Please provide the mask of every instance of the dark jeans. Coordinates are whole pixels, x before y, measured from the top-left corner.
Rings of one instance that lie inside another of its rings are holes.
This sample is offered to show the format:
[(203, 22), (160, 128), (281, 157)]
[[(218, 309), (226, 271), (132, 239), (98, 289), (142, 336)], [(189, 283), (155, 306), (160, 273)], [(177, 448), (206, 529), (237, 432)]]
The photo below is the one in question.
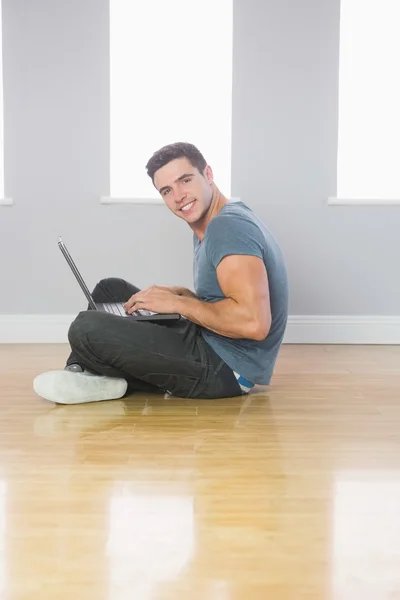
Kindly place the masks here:
[[(191, 398), (215, 398), (239, 396), (243, 394), (232, 371), (226, 364), (203, 339), (200, 327), (188, 320), (154, 323), (124, 318), (98, 311), (88, 310), (80, 313), (70, 327), (68, 336), (72, 352), (66, 364), (78, 363), (89, 370), (102, 375), (125, 378), (128, 382), (128, 393), (134, 391), (153, 392), (168, 391), (175, 396)], [(94, 302), (125, 302), (140, 289), (121, 279), (109, 278), (98, 283), (93, 292)]]

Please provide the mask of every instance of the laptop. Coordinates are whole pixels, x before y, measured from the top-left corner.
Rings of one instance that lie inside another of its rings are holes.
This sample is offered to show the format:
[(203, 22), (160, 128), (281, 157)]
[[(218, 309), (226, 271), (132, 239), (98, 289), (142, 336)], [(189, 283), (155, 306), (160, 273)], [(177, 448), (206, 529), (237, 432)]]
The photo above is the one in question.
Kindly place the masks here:
[(163, 321), (180, 320), (182, 315), (176, 313), (168, 314), (157, 313), (143, 309), (139, 309), (130, 314), (126, 313), (122, 302), (114, 303), (98, 303), (94, 302), (93, 298), (87, 286), (77, 268), (74, 262), (61, 237), (59, 237), (58, 245), (62, 253), (71, 269), (88, 301), (89, 305), (92, 310), (95, 310), (109, 313), (117, 316), (131, 318), (138, 321)]

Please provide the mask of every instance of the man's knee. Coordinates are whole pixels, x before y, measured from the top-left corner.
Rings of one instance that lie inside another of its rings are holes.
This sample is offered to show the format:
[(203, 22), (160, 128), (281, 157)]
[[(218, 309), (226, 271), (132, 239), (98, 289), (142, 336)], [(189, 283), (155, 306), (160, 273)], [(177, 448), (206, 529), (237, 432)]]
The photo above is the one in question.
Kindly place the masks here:
[(97, 285), (98, 286), (104, 290), (111, 289), (115, 289), (116, 286), (126, 285), (126, 281), (120, 278), (111, 277), (109, 278), (105, 278), (100, 280)]
[(101, 286), (102, 287), (106, 287), (111, 283), (115, 281), (115, 278), (104, 278), (100, 280), (97, 285)]
[(120, 278), (111, 277), (109, 278), (105, 278), (99, 281), (93, 290), (92, 295), (95, 302), (107, 302), (111, 301), (116, 302), (120, 302), (128, 300), (131, 294), (128, 290), (129, 284), (125, 280)]
[(99, 312), (95, 311), (88, 311), (81, 311), (76, 318), (71, 324), (68, 331), (68, 339), (71, 346), (75, 346), (94, 329), (99, 328)]

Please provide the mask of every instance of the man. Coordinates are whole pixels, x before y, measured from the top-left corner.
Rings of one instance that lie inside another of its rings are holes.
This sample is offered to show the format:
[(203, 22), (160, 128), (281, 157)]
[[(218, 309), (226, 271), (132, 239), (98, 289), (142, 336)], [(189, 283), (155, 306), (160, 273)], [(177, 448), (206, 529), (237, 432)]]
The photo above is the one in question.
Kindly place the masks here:
[(243, 202), (229, 202), (214, 183), (212, 170), (196, 147), (187, 143), (176, 143), (161, 148), (148, 160), (147, 172), (168, 208), (177, 216), (187, 222), (194, 233), (194, 282), (196, 294), (185, 288), (153, 286), (143, 291), (121, 279), (104, 279), (93, 290), (94, 302), (124, 302), (126, 312), (132, 312), (140, 308), (161, 313), (178, 313), (186, 318), (174, 322), (164, 321), (160, 324), (120, 317), (98, 311), (82, 311), (71, 325), (68, 336), (72, 351), (64, 370), (45, 373), (35, 378), (34, 387), (37, 394), (53, 402), (70, 404), (119, 398), (131, 391), (160, 391), (187, 398), (212, 398), (237, 396), (247, 392), (256, 384), (269, 384), (287, 323), (288, 301), (288, 285), (283, 255), (272, 234)]

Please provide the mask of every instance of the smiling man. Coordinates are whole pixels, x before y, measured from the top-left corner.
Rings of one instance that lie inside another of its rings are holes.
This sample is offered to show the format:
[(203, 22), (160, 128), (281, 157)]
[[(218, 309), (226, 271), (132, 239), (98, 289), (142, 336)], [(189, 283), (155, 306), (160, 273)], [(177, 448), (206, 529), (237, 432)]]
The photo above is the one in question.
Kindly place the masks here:
[(160, 391), (183, 397), (198, 398), (232, 397), (246, 393), (256, 384), (269, 384), (285, 331), (288, 311), (288, 284), (284, 259), (278, 243), (262, 221), (242, 202), (230, 202), (215, 185), (212, 169), (196, 146), (186, 143), (176, 143), (161, 148), (148, 161), (147, 172), (170, 211), (185, 221), (193, 231), (194, 255), (194, 292), (184, 288), (155, 286), (142, 290), (121, 279), (104, 279), (93, 290), (94, 302), (124, 302), (127, 314), (142, 309), (164, 314), (177, 313), (185, 317), (178, 321), (140, 321), (91, 310), (81, 312), (68, 330), (72, 352), (64, 370), (43, 373), (34, 380), (34, 390), (42, 397), (58, 403), (78, 403), (118, 398), (131, 391)]

